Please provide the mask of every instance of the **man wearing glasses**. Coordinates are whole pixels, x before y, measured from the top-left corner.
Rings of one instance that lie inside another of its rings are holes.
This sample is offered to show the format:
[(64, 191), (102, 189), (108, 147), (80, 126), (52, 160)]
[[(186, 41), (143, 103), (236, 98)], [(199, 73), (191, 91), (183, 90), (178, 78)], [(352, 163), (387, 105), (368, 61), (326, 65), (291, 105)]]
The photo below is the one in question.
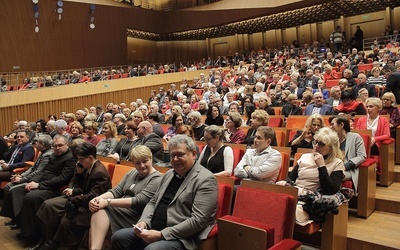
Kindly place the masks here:
[(16, 217), (16, 223), (20, 226), (21, 230), (16, 236), (20, 239), (26, 238), (39, 239), (41, 228), (36, 214), (40, 206), (45, 200), (61, 195), (60, 189), (68, 184), (74, 173), (76, 160), (73, 156), (72, 153), (67, 144), (68, 140), (64, 135), (56, 135), (53, 140), (53, 153), (50, 157), (49, 161), (42, 172), (31, 179), (31, 182), (27, 183), (25, 187), (26, 193), (22, 203), (21, 212)]
[(121, 229), (112, 235), (112, 249), (194, 249), (198, 248), (198, 242), (202, 239), (206, 238), (213, 225), (215, 224), (215, 217), (217, 206), (217, 201), (218, 189), (217, 182), (213, 174), (202, 166), (196, 160), (196, 145), (192, 139), (185, 135), (176, 135), (169, 140), (168, 145), (171, 158), (172, 169), (167, 172), (162, 178), (160, 187), (154, 196), (146, 206), (138, 223), (132, 228)]

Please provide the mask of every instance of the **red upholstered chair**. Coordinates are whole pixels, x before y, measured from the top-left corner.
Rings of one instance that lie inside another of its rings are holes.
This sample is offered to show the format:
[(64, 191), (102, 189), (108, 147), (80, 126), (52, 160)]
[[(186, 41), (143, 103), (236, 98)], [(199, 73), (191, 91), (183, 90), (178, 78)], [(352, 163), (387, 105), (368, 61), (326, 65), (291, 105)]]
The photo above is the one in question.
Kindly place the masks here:
[[(233, 192), (234, 182), (233, 178), (216, 176), (218, 183), (218, 194), (217, 209), (216, 220), (222, 217), (230, 214)], [(212, 229), (209, 234), (207, 238), (201, 242), (200, 249), (205, 250), (217, 250), (218, 248), (217, 238), (218, 230), (218, 226), (216, 223)]]
[(288, 130), (286, 128), (282, 128), (278, 127), (280, 128), (272, 128), (274, 129), (277, 141), (277, 145), (281, 147), (286, 147), (288, 142)]
[(113, 172), (113, 176), (111, 180), (112, 182), (112, 187), (114, 187), (121, 181), (125, 174), (133, 169), (133, 167), (119, 164), (116, 164)]
[[(223, 217), (218, 220), (218, 249), (269, 249), (283, 240), (292, 238), (297, 200), (297, 189), (293, 188), (266, 184), (267, 183), (244, 180), (237, 191), (232, 216), (228, 215)], [(277, 247), (274, 249), (295, 249), (300, 243), (293, 241), (286, 241), (281, 244), (282, 248)], [(274, 191), (275, 188), (289, 190), (287, 193)]]
[(284, 119), (284, 116), (278, 115), (274, 115), (276, 116), (269, 116), (270, 120), (269, 118), (268, 126), (273, 127), (282, 127)]

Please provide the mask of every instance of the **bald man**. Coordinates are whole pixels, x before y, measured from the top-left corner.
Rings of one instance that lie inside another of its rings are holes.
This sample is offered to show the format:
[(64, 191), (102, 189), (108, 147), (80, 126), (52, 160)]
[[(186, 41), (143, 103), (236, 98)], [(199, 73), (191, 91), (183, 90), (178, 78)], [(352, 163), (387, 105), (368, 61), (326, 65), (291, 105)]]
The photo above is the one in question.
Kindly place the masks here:
[(153, 128), (151, 123), (147, 121), (142, 121), (144, 122), (139, 123), (137, 131), (138, 138), (135, 142), (135, 145), (144, 145), (148, 147), (151, 151), (153, 155), (153, 163), (162, 162), (163, 162), (164, 156), (164, 150), (162, 142), (162, 138), (161, 138), (156, 134), (153, 132)]

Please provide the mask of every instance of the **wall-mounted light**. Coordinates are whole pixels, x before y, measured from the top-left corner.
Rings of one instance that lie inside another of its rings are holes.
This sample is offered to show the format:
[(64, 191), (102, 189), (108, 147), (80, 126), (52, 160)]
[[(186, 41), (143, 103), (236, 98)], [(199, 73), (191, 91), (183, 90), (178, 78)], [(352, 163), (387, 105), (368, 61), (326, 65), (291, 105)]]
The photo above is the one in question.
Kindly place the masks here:
[(38, 7), (39, 0), (32, 0), (32, 1), (34, 5), (33, 7), (35, 20), (35, 28), (34, 30), (37, 34), (39, 31), (38, 21), (39, 13), (39, 5)]
[(92, 29), (96, 28), (95, 27), (94, 20), (94, 14), (96, 6), (93, 4), (91, 4), (90, 7), (91, 15), (90, 19), (90, 23), (89, 27)]
[(60, 0), (58, 1), (57, 2), (57, 11), (59, 18), (60, 21), (61, 19), (61, 15), (63, 12), (63, 2)]

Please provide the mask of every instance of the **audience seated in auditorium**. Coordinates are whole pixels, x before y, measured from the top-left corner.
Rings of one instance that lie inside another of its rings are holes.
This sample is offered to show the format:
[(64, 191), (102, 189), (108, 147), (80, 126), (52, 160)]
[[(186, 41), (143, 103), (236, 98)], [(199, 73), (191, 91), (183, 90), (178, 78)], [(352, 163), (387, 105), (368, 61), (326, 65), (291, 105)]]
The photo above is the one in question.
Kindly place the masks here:
[(101, 139), (97, 145), (96, 144), (97, 151), (97, 155), (104, 156), (109, 156), (115, 149), (118, 143), (118, 140), (116, 139), (117, 133), (116, 127), (114, 123), (110, 121), (108, 121), (104, 123), (102, 133), (105, 137), (106, 138)]
[(29, 141), (30, 131), (26, 130), (18, 130), (16, 134), (16, 138), (17, 146), (13, 150), (9, 159), (4, 159), (4, 158), (0, 160), (0, 181), (9, 181), (13, 173), (14, 169), (23, 167), (25, 162), (34, 160), (35, 153), (34, 149)]
[(315, 134), (322, 128), (325, 127), (324, 121), (323, 117), (319, 114), (311, 114), (307, 119), (304, 126), (303, 130), (298, 130), (291, 141), (287, 145), (291, 147), (291, 153), (292, 157), (296, 153), (298, 148), (313, 148), (313, 143)]
[(202, 118), (201, 114), (197, 111), (192, 111), (189, 115), (188, 119), (189, 119), (191, 125), (194, 133), (194, 139), (197, 141), (204, 140), (204, 130), (206, 126), (206, 125), (202, 123)]
[(26, 192), (25, 189), (26, 184), (31, 182), (35, 176), (41, 175), (45, 169), (45, 167), (53, 153), (52, 146), (53, 142), (52, 138), (48, 135), (41, 135), (35, 140), (34, 146), (41, 154), (37, 159), (32, 167), (23, 173), (11, 177), (11, 182), (6, 185), (4, 193), (4, 201), (0, 215), (6, 217), (10, 218), (12, 219), (4, 224), (13, 228), (17, 228), (16, 221), (13, 219), (19, 214), (24, 196)]
[(381, 115), (389, 115), (390, 117), (389, 124), (391, 137), (396, 140), (396, 129), (400, 124), (400, 111), (398, 107), (394, 106), (395, 102), (396, 102), (395, 97), (393, 93), (388, 92), (384, 94), (383, 93), (382, 100), (383, 106), (379, 113)]
[[(111, 241), (112, 243), (112, 249), (132, 249), (136, 246), (145, 247), (155, 249), (169, 248), (184, 249), (197, 249), (199, 244), (197, 240), (205, 239), (212, 228), (210, 225), (214, 225), (217, 208), (218, 185), (216, 180), (210, 171), (206, 170), (196, 159), (196, 146), (193, 140), (184, 135), (176, 135), (168, 142), (168, 146), (171, 157), (171, 162), (173, 170), (168, 171), (162, 178), (161, 183), (164, 183), (157, 191), (145, 208), (141, 217), (136, 225), (139, 229), (132, 230), (132, 227), (119, 230), (113, 234)], [(173, 195), (177, 189), (188, 191), (186, 192), (178, 192)], [(168, 220), (162, 219), (166, 214), (170, 215)]]
[(314, 101), (313, 104), (309, 104), (306, 108), (304, 114), (305, 115), (309, 115), (317, 113), (317, 114), (324, 115), (329, 115), (333, 114), (333, 109), (331, 105), (323, 103), (323, 96), (321, 92), (315, 92), (313, 96)]
[(138, 222), (144, 208), (148, 202), (153, 196), (159, 185), (161, 177), (160, 173), (153, 168), (151, 151), (145, 146), (139, 145), (132, 150), (130, 154), (130, 159), (134, 164), (135, 168), (125, 174), (117, 186), (98, 196), (93, 198), (89, 203), (89, 208), (92, 213), (89, 241), (89, 249), (102, 249), (104, 241), (109, 230), (113, 233), (122, 228), (129, 228)]
[(345, 173), (344, 171), (345, 176), (344, 180), (351, 180), (354, 185), (356, 194), (358, 189), (358, 185), (359, 171), (358, 166), (366, 160), (367, 156), (365, 147), (364, 142), (361, 136), (357, 133), (350, 132), (350, 123), (349, 119), (345, 116), (335, 116), (329, 118), (331, 128), (336, 132), (339, 138), (340, 148), (341, 151), (344, 152), (344, 160)]
[(234, 173), (237, 178), (242, 178), (255, 180), (270, 183), (274, 183), (277, 179), (282, 163), (282, 157), (279, 151), (276, 150), (271, 147), (271, 143), (274, 137), (274, 132), (272, 128), (265, 126), (261, 126), (257, 128), (254, 138), (254, 145), (252, 149), (248, 149), (236, 167)]
[(372, 131), (371, 146), (371, 155), (379, 155), (379, 149), (382, 141), (386, 140), (390, 138), (390, 129), (389, 120), (385, 117), (379, 115), (379, 113), (382, 108), (382, 101), (378, 98), (368, 98), (366, 101), (367, 112), (367, 116), (360, 117), (355, 125), (354, 129), (367, 129)]
[(26, 184), (25, 189), (27, 192), (23, 200), (20, 213), (16, 216), (15, 221), (18, 226), (20, 226), (21, 230), (17, 235), (18, 239), (29, 238), (35, 240), (39, 240), (41, 231), (41, 222), (37, 219), (36, 214), (43, 201), (61, 195), (61, 188), (67, 185), (73, 176), (76, 163), (68, 144), (68, 139), (64, 136), (60, 135), (56, 135), (53, 140), (53, 150), (54, 152), (50, 157), (49, 161), (45, 167), (43, 172), (33, 177), (30, 182)]
[[(299, 195), (306, 195), (309, 191), (316, 192), (327, 195), (333, 195), (339, 191), (344, 175), (345, 168), (342, 159), (342, 153), (340, 149), (339, 137), (336, 133), (327, 127), (321, 129), (315, 134), (313, 144), (313, 153), (303, 154), (292, 171), (289, 174), (288, 178), (277, 182), (276, 185), (291, 186), (298, 188)], [(303, 208), (304, 201), (299, 201), (297, 206), (296, 217), (296, 223), (302, 225), (310, 223), (309, 216)]]
[(42, 247), (45, 249), (56, 249), (58, 245), (69, 248), (77, 248), (81, 242), (86, 231), (90, 225), (90, 221), (91, 213), (89, 209), (89, 201), (105, 192), (107, 190), (111, 188), (111, 181), (110, 176), (106, 168), (100, 161), (96, 159), (96, 149), (94, 145), (83, 140), (74, 140), (70, 148), (78, 161), (75, 167), (75, 173), (69, 185), (62, 193), (63, 195), (45, 200), (41, 205), (37, 213), (37, 217), (42, 221), (42, 232), (41, 239), (35, 247)]
[(223, 141), (224, 135), (224, 130), (216, 125), (212, 125), (205, 128), (204, 134), (204, 138), (206, 142), (206, 145), (202, 151), (200, 155), (198, 160), (202, 166), (206, 168), (216, 175), (221, 176), (229, 177), (231, 175), (233, 167), (233, 151), (231, 147), (224, 145)]
[(355, 98), (352, 90), (344, 90), (346, 91), (342, 92), (341, 97), (342, 103), (337, 106), (334, 110), (335, 115), (336, 114), (342, 113), (347, 114), (349, 114), (354, 112), (359, 115), (365, 115), (368, 113), (367, 112), (364, 105), (365, 104), (360, 101), (355, 100)]

